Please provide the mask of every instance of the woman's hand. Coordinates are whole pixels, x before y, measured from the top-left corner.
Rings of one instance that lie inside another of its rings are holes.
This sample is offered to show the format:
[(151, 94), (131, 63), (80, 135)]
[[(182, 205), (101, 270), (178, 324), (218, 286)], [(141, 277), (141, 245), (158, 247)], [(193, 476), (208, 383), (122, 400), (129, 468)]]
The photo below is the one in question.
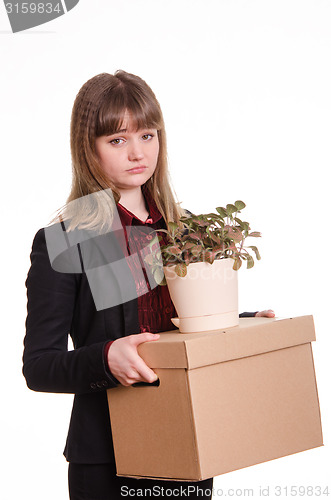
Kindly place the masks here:
[(150, 369), (139, 355), (137, 349), (138, 345), (144, 342), (158, 340), (160, 335), (147, 332), (144, 333), (136, 334), (120, 338), (114, 341), (111, 345), (108, 352), (108, 365), (111, 372), (123, 386), (129, 386), (138, 382), (145, 382), (152, 383), (158, 378), (154, 371)]
[(255, 317), (268, 317), (270, 318), (275, 317), (275, 314), (273, 310), (269, 309), (269, 310), (260, 311), (255, 314)]

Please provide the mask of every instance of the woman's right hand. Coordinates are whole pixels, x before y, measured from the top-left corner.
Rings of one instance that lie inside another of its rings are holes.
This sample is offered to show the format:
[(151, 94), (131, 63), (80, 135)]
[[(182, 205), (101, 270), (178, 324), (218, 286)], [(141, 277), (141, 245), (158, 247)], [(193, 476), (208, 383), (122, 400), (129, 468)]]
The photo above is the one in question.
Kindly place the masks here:
[(152, 383), (158, 378), (154, 371), (146, 365), (144, 361), (139, 355), (137, 349), (138, 345), (144, 342), (158, 340), (160, 335), (147, 332), (144, 333), (136, 334), (120, 338), (114, 341), (111, 345), (108, 352), (108, 365), (111, 372), (123, 386), (129, 386), (138, 382), (145, 382)]

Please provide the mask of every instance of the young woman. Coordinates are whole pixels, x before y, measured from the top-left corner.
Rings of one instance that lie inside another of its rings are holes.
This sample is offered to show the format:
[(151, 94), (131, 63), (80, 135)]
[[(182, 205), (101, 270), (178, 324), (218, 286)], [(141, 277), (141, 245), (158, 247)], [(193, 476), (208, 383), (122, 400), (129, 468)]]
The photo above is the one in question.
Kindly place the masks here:
[[(117, 477), (106, 391), (120, 384), (128, 386), (138, 382), (152, 382), (158, 377), (138, 355), (137, 347), (141, 342), (157, 341), (159, 332), (174, 329), (170, 318), (177, 316), (166, 286), (149, 287), (138, 260), (134, 259), (135, 249), (144, 245), (146, 236), (143, 228), (164, 229), (169, 221), (177, 221), (184, 212), (175, 200), (170, 184), (167, 166), (166, 139), (162, 113), (154, 93), (140, 77), (118, 70), (114, 75), (100, 74), (86, 82), (77, 95), (73, 108), (71, 124), (71, 146), (73, 169), (72, 189), (66, 205), (61, 211), (56, 223), (37, 232), (33, 241), (30, 269), (27, 278), (28, 311), (24, 344), (23, 372), (30, 390), (75, 394), (71, 419), (64, 454), (69, 464), (69, 491), (71, 500), (94, 500), (119, 499), (123, 497), (123, 486), (137, 491), (138, 497), (145, 488), (162, 487), (173, 488), (175, 497), (180, 487), (195, 486), (195, 491), (188, 496), (192, 498), (211, 498), (212, 479), (198, 482), (159, 481)], [(126, 257), (135, 288), (135, 297), (129, 295), (122, 301), (114, 299), (113, 290), (120, 288), (122, 293), (129, 281), (111, 274), (111, 279), (103, 273), (96, 287), (93, 272), (96, 268), (95, 262), (106, 264), (99, 256), (111, 251), (106, 263), (117, 261), (121, 253)], [(66, 350), (69, 331), (74, 345), (74, 351)], [(273, 311), (264, 311), (257, 314), (272, 316)], [(54, 244), (62, 247), (54, 255)], [(61, 240), (68, 244), (63, 251)], [(98, 295), (93, 288), (102, 290)], [(83, 231), (77, 238), (77, 230)]]

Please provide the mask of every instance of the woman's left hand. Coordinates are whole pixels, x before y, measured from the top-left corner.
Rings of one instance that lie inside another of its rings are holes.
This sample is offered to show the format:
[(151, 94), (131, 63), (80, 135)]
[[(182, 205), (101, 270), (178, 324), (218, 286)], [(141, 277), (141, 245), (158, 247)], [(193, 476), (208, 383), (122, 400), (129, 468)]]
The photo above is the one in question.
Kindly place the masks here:
[(265, 310), (257, 312), (255, 315), (255, 317), (268, 317), (270, 318), (275, 317), (275, 314), (273, 310), (269, 309), (270, 310)]

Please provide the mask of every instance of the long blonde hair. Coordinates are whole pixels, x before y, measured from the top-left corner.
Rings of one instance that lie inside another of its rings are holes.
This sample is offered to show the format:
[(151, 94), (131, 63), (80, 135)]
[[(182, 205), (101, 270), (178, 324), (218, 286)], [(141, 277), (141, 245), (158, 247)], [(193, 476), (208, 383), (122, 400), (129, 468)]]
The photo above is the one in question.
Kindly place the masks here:
[[(143, 193), (147, 189), (155, 201), (166, 223), (173, 221), (178, 222), (184, 211), (175, 199), (174, 192), (171, 186), (167, 160), (166, 136), (163, 117), (159, 103), (150, 87), (139, 77), (121, 70), (117, 70), (114, 75), (104, 73), (97, 75), (86, 82), (77, 94), (72, 110), (71, 123), (72, 187), (65, 205), (58, 212), (57, 218), (70, 219), (69, 230), (79, 226), (88, 229), (100, 228), (104, 231), (111, 227), (114, 204), (119, 202), (120, 194), (109, 178), (107, 178), (100, 166), (95, 147), (95, 139), (103, 135), (112, 135), (120, 129), (126, 112), (130, 112), (133, 122), (133, 127), (137, 130), (144, 128), (157, 128), (159, 144), (159, 152), (157, 164), (154, 174), (142, 187)], [(69, 208), (76, 204), (69, 203), (80, 198), (79, 211)], [(111, 188), (112, 197), (107, 196)], [(86, 196), (94, 193), (94, 197)]]

